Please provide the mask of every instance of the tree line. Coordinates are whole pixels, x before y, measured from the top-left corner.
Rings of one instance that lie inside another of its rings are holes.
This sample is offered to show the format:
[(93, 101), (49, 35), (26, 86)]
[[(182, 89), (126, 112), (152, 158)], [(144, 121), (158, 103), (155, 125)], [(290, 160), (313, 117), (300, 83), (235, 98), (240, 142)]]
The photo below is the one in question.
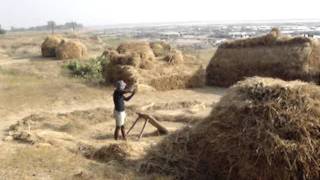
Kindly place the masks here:
[[(53, 35), (55, 31), (60, 30), (69, 30), (76, 31), (83, 28), (84, 27), (82, 24), (75, 22), (67, 22), (64, 24), (58, 24), (54, 21), (48, 21), (46, 25), (35, 26), (27, 28), (23, 28), (11, 27), (10, 31), (12, 32), (29, 31), (51, 31), (51, 32)], [(1, 25), (0, 28), (1, 30)]]
[(0, 25), (0, 34), (5, 34), (7, 32), (3, 29), (2, 28), (1, 23)]

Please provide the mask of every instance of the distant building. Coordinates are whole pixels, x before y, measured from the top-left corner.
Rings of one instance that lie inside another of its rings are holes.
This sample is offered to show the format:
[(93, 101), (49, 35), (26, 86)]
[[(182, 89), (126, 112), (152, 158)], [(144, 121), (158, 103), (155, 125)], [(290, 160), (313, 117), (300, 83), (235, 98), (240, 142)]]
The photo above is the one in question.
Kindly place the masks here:
[(252, 33), (242, 32), (230, 32), (229, 35), (231, 37), (234, 39), (247, 38), (252, 36), (253, 34)]
[(160, 33), (160, 37), (163, 39), (177, 38), (181, 37), (181, 34), (178, 32), (170, 31), (166, 31), (168, 32), (164, 32)]

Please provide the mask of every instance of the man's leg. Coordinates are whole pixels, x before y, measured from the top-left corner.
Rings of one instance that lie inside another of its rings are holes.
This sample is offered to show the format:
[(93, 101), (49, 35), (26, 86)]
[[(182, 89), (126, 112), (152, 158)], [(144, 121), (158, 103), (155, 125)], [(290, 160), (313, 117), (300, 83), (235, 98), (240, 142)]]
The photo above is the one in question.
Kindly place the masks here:
[(120, 127), (116, 126), (116, 128), (114, 134), (114, 139), (117, 140), (118, 140), (119, 135)]
[(121, 130), (122, 136), (124, 140), (128, 140), (126, 138), (125, 126), (123, 126), (125, 125), (121, 126)]

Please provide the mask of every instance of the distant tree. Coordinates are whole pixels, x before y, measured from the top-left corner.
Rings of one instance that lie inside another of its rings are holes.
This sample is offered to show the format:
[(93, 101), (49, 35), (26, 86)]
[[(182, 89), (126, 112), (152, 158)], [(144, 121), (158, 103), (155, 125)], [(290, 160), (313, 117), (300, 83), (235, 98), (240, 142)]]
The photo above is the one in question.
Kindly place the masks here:
[(0, 24), (0, 34), (5, 34), (6, 32), (3, 28), (2, 30), (2, 26)]
[(74, 33), (75, 30), (76, 32), (76, 29), (80, 29), (84, 27), (83, 26), (82, 24), (78, 24), (77, 22), (68, 22), (64, 24), (64, 28), (67, 29), (72, 29)]
[(52, 33), (53, 34), (54, 34), (56, 23), (53, 21), (48, 21), (47, 24), (48, 29), (50, 29)]

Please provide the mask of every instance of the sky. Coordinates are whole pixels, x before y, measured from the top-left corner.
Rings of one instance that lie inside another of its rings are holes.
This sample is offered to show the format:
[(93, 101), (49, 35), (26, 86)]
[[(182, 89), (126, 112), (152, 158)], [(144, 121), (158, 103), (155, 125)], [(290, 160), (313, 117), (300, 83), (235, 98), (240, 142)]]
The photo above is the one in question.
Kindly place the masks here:
[(12, 26), (19, 27), (26, 27), (46, 24), (47, 21), (52, 20), (59, 24), (71, 21), (75, 21), (83, 24), (87, 26), (91, 26), (117, 24), (171, 22), (205, 21), (216, 22), (239, 21), (266, 20), (274, 20), (305, 19), (320, 20), (320, 0), (222, 0), (0, 0), (0, 23), (3, 27), (8, 28)]

